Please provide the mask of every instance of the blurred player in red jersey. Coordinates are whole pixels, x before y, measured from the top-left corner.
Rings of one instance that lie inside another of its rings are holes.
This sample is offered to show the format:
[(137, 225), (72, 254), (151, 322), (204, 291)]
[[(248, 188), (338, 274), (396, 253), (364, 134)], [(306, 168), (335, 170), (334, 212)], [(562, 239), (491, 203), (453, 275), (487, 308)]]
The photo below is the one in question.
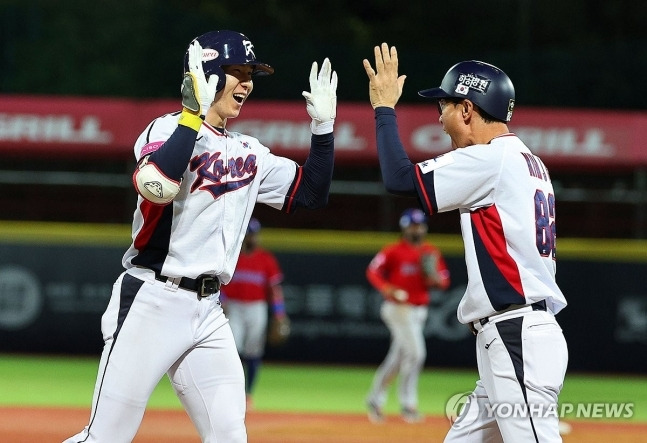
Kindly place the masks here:
[(366, 272), (367, 279), (385, 297), (381, 309), (381, 317), (391, 332), (391, 343), (387, 356), (377, 370), (367, 399), (368, 417), (373, 422), (380, 422), (384, 420), (382, 409), (386, 401), (390, 383), (399, 374), (399, 396), (402, 418), (409, 423), (419, 422), (422, 418), (418, 411), (418, 379), (426, 358), (426, 347), (423, 331), (427, 316), (431, 288), (446, 290), (450, 284), (450, 274), (444, 259), (437, 247), (424, 240), (428, 228), (425, 214), (419, 209), (408, 209), (403, 212), (399, 222), (402, 233), (401, 240), (383, 248), (371, 261)]
[(246, 373), (246, 392), (248, 409), (252, 408), (252, 392), (265, 350), (266, 334), (268, 323), (268, 315), (270, 308), (274, 317), (279, 320), (287, 320), (282, 289), (283, 274), (276, 258), (271, 252), (259, 246), (258, 235), (262, 224), (255, 218), (251, 218), (246, 233), (241, 251), (232, 280), (222, 288), (221, 295), (238, 350)]

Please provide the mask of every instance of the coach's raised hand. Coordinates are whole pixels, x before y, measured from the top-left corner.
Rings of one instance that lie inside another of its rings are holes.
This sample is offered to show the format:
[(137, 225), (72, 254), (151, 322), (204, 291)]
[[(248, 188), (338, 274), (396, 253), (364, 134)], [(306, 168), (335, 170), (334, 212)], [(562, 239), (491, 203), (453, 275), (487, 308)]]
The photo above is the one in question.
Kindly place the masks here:
[(199, 42), (196, 39), (190, 46), (188, 50), (188, 57), (189, 71), (184, 74), (181, 90), (183, 108), (193, 114), (204, 117), (209, 109), (214, 100), (217, 91), (218, 75), (212, 74), (207, 80), (203, 69), (202, 56), (203, 50)]
[(336, 72), (332, 70), (330, 61), (327, 57), (323, 63), (321, 69), (317, 75), (318, 66), (316, 60), (312, 65), (309, 79), (310, 85), (310, 92), (306, 91), (302, 93), (306, 100), (306, 108), (308, 113), (312, 119), (311, 127), (312, 133), (317, 135), (330, 133), (333, 129), (334, 121), (336, 117), (336, 107), (337, 101), (336, 92), (338, 79)]
[(394, 108), (398, 101), (402, 93), (406, 75), (398, 75), (398, 56), (395, 46), (389, 47), (387, 43), (382, 43), (381, 46), (375, 46), (374, 50), (375, 60), (375, 70), (367, 59), (363, 59), (363, 65), (369, 79), (369, 96), (371, 104), (374, 109), (378, 107), (387, 107)]

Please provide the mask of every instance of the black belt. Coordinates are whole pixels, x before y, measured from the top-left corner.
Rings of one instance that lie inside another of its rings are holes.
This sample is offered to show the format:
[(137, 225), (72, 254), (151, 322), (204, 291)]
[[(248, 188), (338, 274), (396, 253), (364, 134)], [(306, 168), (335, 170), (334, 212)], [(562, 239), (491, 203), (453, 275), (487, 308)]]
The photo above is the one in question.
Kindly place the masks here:
[[(529, 306), (531, 306), (533, 311), (546, 311), (547, 309), (545, 300), (541, 300), (541, 301), (533, 303)], [(490, 319), (489, 317), (485, 317), (480, 319), (479, 318), (479, 322), (482, 326), (488, 323)], [(517, 309), (525, 307), (525, 305), (520, 305)], [(507, 312), (509, 311), (504, 311), (500, 313)], [(515, 309), (510, 309), (513, 310)]]
[[(179, 281), (178, 286), (184, 289), (192, 291), (197, 293), (198, 298), (206, 297), (209, 295), (216, 293), (220, 290), (221, 284), (220, 280), (216, 277), (210, 276), (200, 276), (195, 279), (193, 279), (186, 277), (181, 277)], [(176, 278), (164, 276), (160, 274), (156, 273), (155, 278), (160, 281), (165, 282), (176, 279)]]

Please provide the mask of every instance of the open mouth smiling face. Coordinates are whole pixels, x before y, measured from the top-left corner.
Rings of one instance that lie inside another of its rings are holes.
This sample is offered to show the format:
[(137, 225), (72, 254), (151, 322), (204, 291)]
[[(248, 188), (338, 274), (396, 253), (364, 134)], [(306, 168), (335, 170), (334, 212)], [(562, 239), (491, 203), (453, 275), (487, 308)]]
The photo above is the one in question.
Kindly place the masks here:
[(234, 93), (233, 96), (234, 100), (240, 104), (242, 105), (246, 98), (247, 98), (247, 94), (241, 93)]

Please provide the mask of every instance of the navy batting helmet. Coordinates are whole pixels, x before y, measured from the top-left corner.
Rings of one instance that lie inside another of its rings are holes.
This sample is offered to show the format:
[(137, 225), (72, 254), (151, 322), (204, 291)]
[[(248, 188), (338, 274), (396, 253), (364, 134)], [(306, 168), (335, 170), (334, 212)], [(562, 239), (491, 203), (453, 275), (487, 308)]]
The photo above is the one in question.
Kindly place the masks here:
[[(226, 78), (221, 66), (232, 65), (250, 65), (254, 67), (253, 75), (269, 75), (274, 73), (274, 69), (270, 66), (257, 60), (254, 51), (254, 47), (251, 41), (243, 34), (235, 31), (222, 30), (208, 32), (195, 38), (191, 43), (197, 39), (203, 49), (202, 60), (205, 77), (208, 79), (210, 75), (214, 74), (218, 75), (218, 80), (217, 91), (219, 91), (225, 86)], [(188, 48), (184, 58), (184, 72), (189, 72), (188, 59)]]
[(399, 223), (401, 229), (405, 229), (412, 224), (424, 224), (427, 222), (427, 218), (423, 211), (419, 209), (415, 208), (405, 209), (400, 218)]
[(261, 229), (261, 225), (260, 223), (257, 219), (252, 217), (249, 222), (246, 232), (246, 234), (251, 234), (258, 233)]
[(456, 64), (448, 70), (443, 79), (440, 87), (419, 91), (419, 95), (429, 98), (440, 99), (468, 99), (488, 114), (496, 119), (507, 122), (511, 120), (515, 101), (515, 93), (513, 84), (507, 75), (500, 69), (490, 64), (479, 61), (471, 60), (461, 62)]

